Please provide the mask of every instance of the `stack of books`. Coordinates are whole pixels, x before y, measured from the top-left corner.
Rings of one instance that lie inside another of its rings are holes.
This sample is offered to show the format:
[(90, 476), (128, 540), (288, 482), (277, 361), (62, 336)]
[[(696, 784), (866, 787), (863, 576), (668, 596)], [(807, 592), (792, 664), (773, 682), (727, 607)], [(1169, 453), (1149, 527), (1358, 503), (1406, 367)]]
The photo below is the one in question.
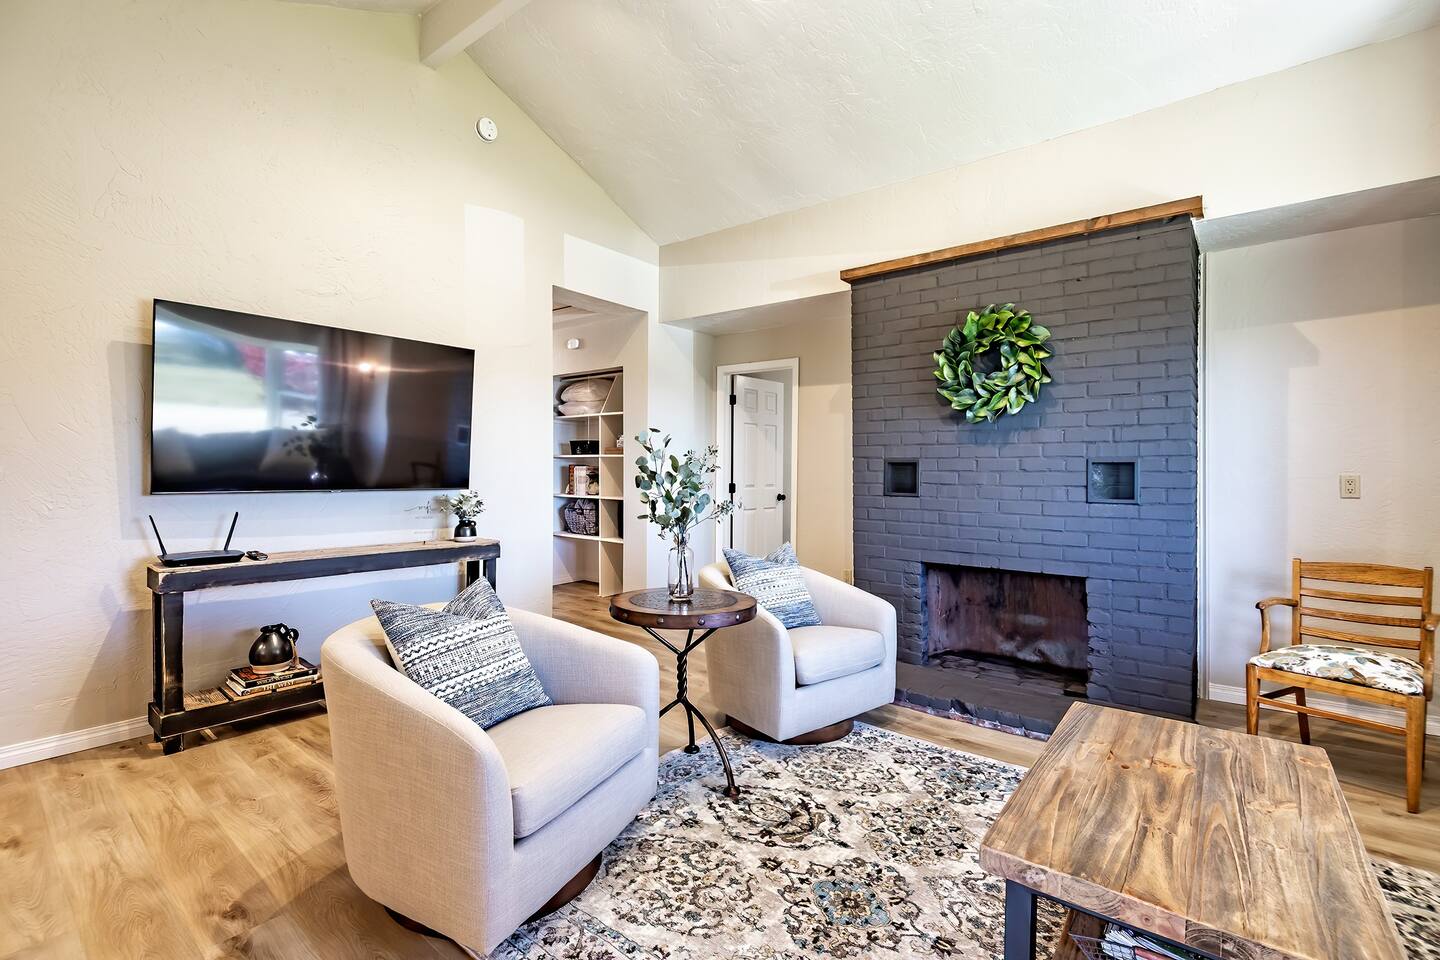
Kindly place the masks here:
[(319, 681), (319, 668), (302, 658), (297, 658), (294, 662), (279, 671), (268, 673), (259, 673), (249, 666), (239, 667), (231, 670), (225, 682), (220, 688), (221, 692), (232, 701), (265, 695), (289, 688), (313, 684)]

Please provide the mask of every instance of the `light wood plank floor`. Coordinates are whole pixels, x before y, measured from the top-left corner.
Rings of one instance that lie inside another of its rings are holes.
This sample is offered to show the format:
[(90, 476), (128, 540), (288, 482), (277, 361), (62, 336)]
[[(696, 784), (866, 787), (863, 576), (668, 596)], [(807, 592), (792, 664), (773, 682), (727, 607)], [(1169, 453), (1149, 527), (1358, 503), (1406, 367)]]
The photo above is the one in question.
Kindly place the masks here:
[[(0, 772), (0, 959), (214, 958), (218, 957), (335, 960), (342, 958), (460, 958), (457, 948), (403, 931), (355, 888), (346, 871), (332, 787), (327, 717), (318, 711), (288, 719), (225, 728), (169, 758), (145, 738)], [(1403, 812), (1401, 756), (1395, 740), (1315, 719), (1315, 741), (1329, 750), (1364, 838), (1375, 854), (1440, 872), (1440, 777), (1431, 776), (1420, 816)], [(1018, 764), (1032, 763), (1042, 744), (897, 707), (884, 707), (863, 717), (868, 722), (950, 747)], [(640, 631), (613, 623), (590, 585), (570, 585), (555, 592), (555, 615), (637, 642), (656, 653), (662, 664), (662, 702), (674, 693), (673, 658)], [(1243, 710), (1229, 705), (1205, 704), (1200, 719), (1219, 728), (1243, 729)], [(661, 724), (662, 751), (685, 743), (685, 721), (673, 712)], [(692, 698), (710, 714), (702, 657), (691, 668)], [(1266, 718), (1267, 735), (1296, 737), (1294, 719)]]

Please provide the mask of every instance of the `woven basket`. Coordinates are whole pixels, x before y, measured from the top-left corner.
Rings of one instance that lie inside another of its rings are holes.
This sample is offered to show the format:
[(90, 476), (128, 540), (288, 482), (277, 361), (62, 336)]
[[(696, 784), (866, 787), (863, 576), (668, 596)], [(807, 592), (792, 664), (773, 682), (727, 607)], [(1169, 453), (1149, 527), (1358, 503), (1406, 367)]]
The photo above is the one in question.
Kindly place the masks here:
[(598, 507), (596, 502), (591, 500), (573, 500), (566, 503), (562, 511), (562, 518), (568, 532), (581, 535), (598, 536)]

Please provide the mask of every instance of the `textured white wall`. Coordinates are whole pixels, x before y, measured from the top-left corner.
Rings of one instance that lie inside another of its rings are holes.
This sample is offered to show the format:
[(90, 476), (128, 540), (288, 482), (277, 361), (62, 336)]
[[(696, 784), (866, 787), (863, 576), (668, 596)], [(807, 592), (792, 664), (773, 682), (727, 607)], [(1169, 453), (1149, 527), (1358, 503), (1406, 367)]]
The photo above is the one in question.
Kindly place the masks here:
[(1225, 216), (1440, 175), (1440, 26), (1224, 88), (1148, 112), (932, 174), (662, 247), (662, 317), (671, 321), (843, 290), (839, 270), (885, 259), (1201, 194), (1209, 216)]
[[(1440, 437), (1435, 398), (1440, 345), (1440, 216), (1345, 230), (1209, 254), (1205, 257), (1205, 596), (1209, 681), (1229, 697), (1243, 685), (1243, 667), (1258, 645), (1257, 599), (1288, 592), (1290, 557), (1440, 567)], [(1360, 473), (1363, 495), (1357, 500), (1339, 499), (1339, 473)], [(1283, 611), (1276, 625), (1289, 629)]]
[[(653, 311), (656, 246), (464, 56), (434, 72), (416, 63), (416, 19), (262, 0), (12, 0), (0, 8), (0, 290), (0, 595), (8, 620), (6, 652), (0, 659), (0, 747), (141, 716), (150, 688), (149, 600), (141, 564), (153, 550), (144, 514), (156, 513), (174, 550), (217, 544), (230, 509), (242, 511), (237, 545), (272, 550), (409, 538), (441, 530), (441, 521), (408, 511), (424, 494), (382, 493), (143, 497), (150, 298), (163, 297), (475, 347), (478, 357), (473, 483), (490, 502), (481, 533), (502, 539), (501, 594), (513, 604), (549, 609), (551, 288), (555, 283), (582, 291), (600, 250), (624, 260)], [(454, 590), (449, 571), (255, 588), (200, 594), (188, 614), (187, 675), (210, 680), (241, 658), (256, 626), (282, 618), (303, 629), (302, 651), (313, 658), (328, 629), (364, 614), (371, 595), (426, 601)], [(500, 141), (482, 144), (471, 127), (482, 112), (500, 124)]]

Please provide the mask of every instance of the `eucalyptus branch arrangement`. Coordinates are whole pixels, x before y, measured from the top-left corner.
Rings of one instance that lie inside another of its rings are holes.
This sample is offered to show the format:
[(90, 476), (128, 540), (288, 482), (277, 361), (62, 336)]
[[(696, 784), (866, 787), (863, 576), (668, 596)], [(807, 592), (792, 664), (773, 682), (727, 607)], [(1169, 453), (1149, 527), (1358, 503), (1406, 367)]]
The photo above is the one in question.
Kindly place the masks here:
[(451, 495), (438, 495), (432, 500), (409, 509), (415, 511), (422, 511), (429, 515), (439, 509), (454, 516), (457, 522), (453, 532), (453, 539), (459, 542), (473, 542), (478, 536), (474, 521), (485, 509), (485, 503), (476, 491), (471, 490)]
[(485, 510), (485, 503), (478, 493), (472, 490), (452, 495), (439, 496), (438, 501), (444, 504), (446, 510), (454, 515), (460, 522), (472, 521)]
[(703, 521), (719, 521), (730, 514), (733, 504), (729, 501), (716, 501), (713, 495), (714, 477), (718, 469), (718, 450), (713, 444), (702, 451), (689, 450), (681, 457), (669, 452), (671, 437), (652, 427), (647, 435), (636, 435), (636, 440), (643, 454), (635, 460), (638, 471), (635, 482), (647, 512), (638, 517), (659, 527), (662, 535), (679, 544), (687, 542), (692, 529)]

